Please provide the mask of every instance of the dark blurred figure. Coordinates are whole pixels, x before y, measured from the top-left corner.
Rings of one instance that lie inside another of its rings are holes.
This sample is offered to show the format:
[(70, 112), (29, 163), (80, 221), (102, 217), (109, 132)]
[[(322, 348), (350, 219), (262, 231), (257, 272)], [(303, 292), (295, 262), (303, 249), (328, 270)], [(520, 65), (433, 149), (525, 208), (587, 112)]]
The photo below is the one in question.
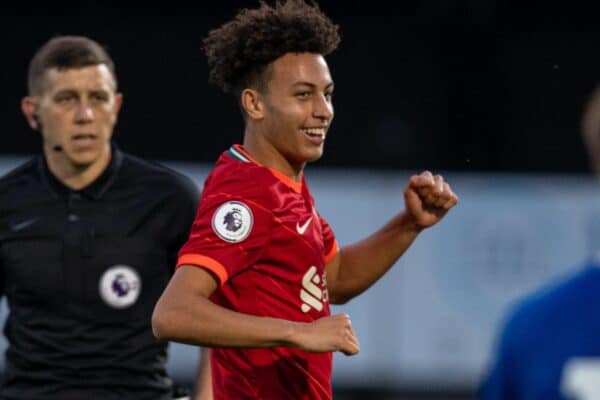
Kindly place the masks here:
[[(504, 326), (492, 367), (479, 392), (479, 398), (485, 400), (553, 400), (557, 399), (594, 400), (600, 399), (600, 312), (596, 308), (600, 303), (600, 252), (591, 257), (587, 265), (572, 276), (558, 283), (545, 287), (529, 296), (517, 306)], [(583, 114), (582, 129), (584, 141), (595, 173), (600, 179), (600, 88), (596, 88)]]

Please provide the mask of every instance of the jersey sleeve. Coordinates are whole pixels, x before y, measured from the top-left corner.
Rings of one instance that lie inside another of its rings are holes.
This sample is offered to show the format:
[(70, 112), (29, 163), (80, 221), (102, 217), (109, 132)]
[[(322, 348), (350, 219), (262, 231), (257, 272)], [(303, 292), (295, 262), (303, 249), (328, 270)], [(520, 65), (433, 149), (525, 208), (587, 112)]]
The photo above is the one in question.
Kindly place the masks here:
[(177, 266), (190, 265), (201, 267), (210, 271), (218, 281), (220, 285), (224, 284), (230, 277), (241, 272), (251, 266), (258, 260), (270, 237), (269, 232), (271, 228), (273, 219), (270, 209), (265, 203), (265, 199), (256, 188), (244, 194), (239, 187), (234, 195), (231, 191), (221, 191), (217, 193), (211, 191), (202, 197), (188, 240), (179, 251)]
[(325, 264), (332, 260), (339, 251), (339, 246), (334, 233), (328, 222), (319, 214), (317, 213), (319, 220), (321, 225), (323, 238), (324, 248), (324, 256)]

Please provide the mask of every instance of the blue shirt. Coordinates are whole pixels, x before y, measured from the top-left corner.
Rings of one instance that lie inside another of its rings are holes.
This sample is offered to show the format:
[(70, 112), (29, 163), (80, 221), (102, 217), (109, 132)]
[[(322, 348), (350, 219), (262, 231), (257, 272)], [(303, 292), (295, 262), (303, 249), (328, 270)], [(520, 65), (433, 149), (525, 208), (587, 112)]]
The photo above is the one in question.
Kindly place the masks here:
[(494, 363), (478, 394), (478, 399), (493, 400), (515, 400), (519, 399), (536, 400), (572, 399), (585, 400), (589, 398), (592, 391), (600, 388), (600, 265), (591, 264), (568, 279), (535, 293), (519, 304), (508, 320), (501, 335)]

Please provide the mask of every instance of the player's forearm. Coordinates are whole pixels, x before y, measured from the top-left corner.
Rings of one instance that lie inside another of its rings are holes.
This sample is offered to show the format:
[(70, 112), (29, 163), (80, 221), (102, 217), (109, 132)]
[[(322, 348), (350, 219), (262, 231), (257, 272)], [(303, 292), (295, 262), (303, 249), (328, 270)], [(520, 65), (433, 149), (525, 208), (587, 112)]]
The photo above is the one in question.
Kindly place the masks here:
[(333, 281), (328, 280), (328, 290), (331, 303), (338, 304), (346, 302), (366, 290), (385, 274), (405, 252), (413, 242), (422, 228), (418, 227), (405, 213), (400, 213), (379, 230), (370, 236), (356, 243), (343, 247), (340, 252), (340, 265), (337, 275)]
[(179, 342), (208, 347), (246, 347), (253, 348), (296, 345), (293, 340), (295, 330), (298, 323), (275, 318), (253, 316), (232, 311), (212, 303), (208, 298), (198, 297), (193, 302), (183, 301), (176, 303), (159, 301), (153, 314), (152, 323), (154, 335), (159, 339)]

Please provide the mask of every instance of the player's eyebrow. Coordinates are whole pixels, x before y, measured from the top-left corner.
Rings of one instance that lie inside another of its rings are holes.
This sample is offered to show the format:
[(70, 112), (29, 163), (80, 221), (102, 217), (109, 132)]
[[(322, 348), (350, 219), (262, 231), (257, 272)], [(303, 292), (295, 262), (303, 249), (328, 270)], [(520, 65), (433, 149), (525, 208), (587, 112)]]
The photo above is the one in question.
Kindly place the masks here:
[[(311, 82), (303, 81), (298, 81), (291, 85), (295, 87), (298, 86), (307, 86), (313, 89), (317, 88), (317, 85)], [(330, 82), (325, 88), (325, 89), (329, 89), (333, 87), (334, 86), (334, 82)]]

